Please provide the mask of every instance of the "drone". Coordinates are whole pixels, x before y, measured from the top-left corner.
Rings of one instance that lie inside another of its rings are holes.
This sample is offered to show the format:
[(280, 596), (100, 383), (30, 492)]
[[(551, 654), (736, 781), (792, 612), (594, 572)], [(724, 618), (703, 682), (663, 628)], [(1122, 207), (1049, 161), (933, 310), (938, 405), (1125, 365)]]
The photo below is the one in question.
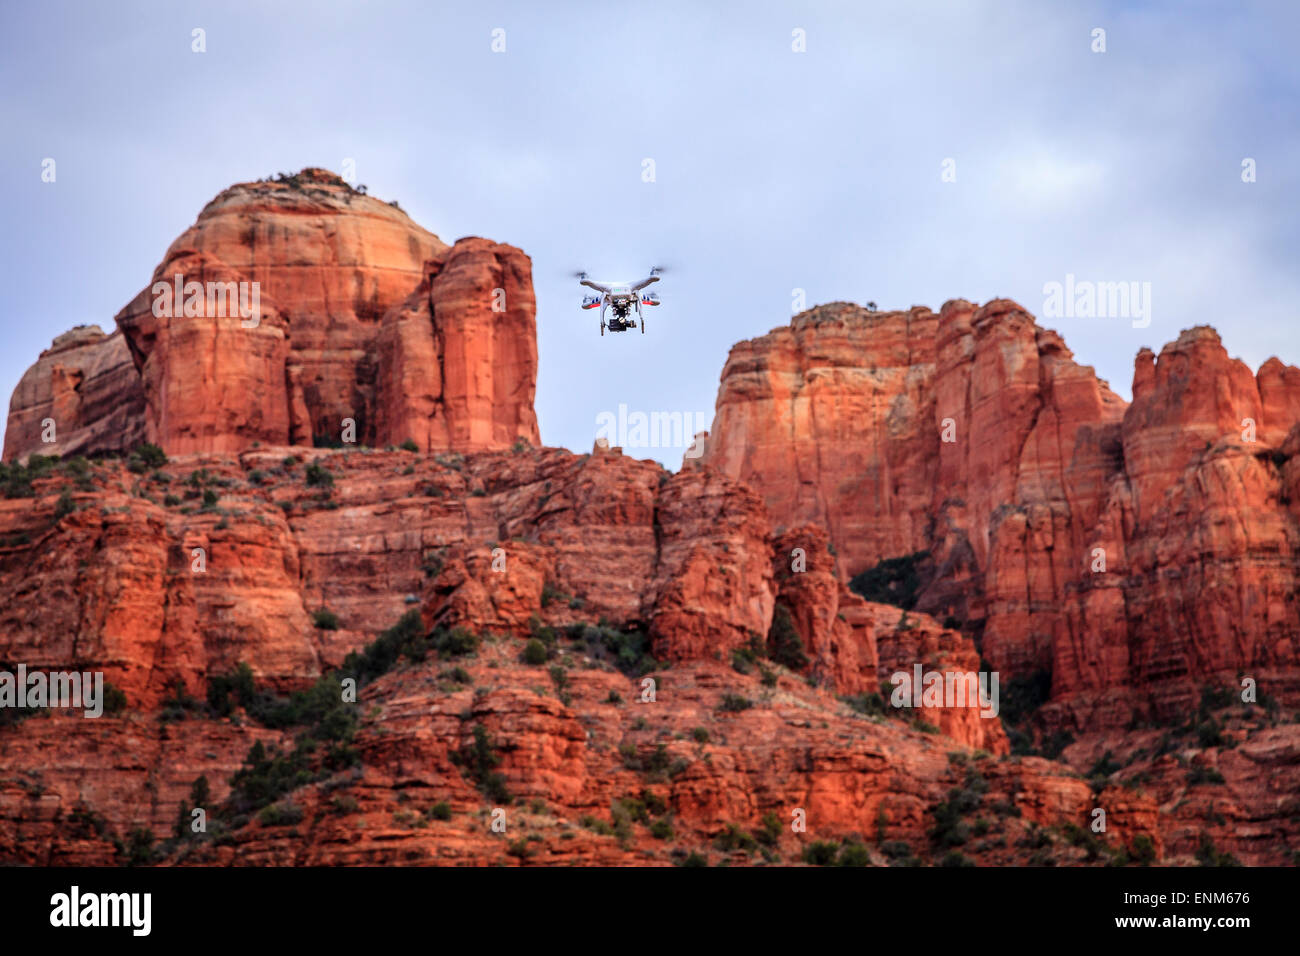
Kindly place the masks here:
[[(660, 306), (658, 294), (651, 292), (647, 293), (640, 291), (660, 279), (663, 267), (656, 267), (651, 269), (648, 277), (635, 283), (600, 283), (590, 280), (585, 272), (575, 273), (580, 284), (597, 291), (600, 295), (584, 295), (581, 306), (585, 310), (600, 307), (600, 335), (604, 335), (607, 327), (612, 332), (621, 332), (639, 325), (643, 335), (645, 331), (645, 321), (642, 306)], [(613, 314), (606, 323), (606, 311), (612, 308)], [(631, 315), (634, 310), (635, 318)]]

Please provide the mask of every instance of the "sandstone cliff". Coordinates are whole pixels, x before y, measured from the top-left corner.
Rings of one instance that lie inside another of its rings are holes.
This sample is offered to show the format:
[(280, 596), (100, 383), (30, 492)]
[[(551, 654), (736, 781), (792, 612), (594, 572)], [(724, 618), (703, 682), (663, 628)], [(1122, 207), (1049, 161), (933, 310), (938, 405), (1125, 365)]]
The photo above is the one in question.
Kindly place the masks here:
[(118, 332), (106, 336), (98, 326), (82, 326), (59, 335), (21, 379), (12, 397), (4, 448), (4, 461), (13, 461), (34, 451), (49, 455), (80, 454), (95, 451), (127, 451), (144, 440), (145, 407), (144, 394), (124, 337)]
[(1017, 304), (999, 299), (979, 308), (957, 299), (940, 310), (878, 313), (843, 304), (818, 307), (760, 338), (735, 346), (724, 369), (705, 461), (759, 491), (778, 527), (812, 521), (826, 529), (847, 578), (889, 559), (915, 558), (923, 580), (916, 607), (954, 619), (979, 638), (984, 659), (1008, 676), (1050, 675), (1053, 701), (1043, 716), (1072, 730), (1185, 716), (1206, 683), (1232, 683), (1241, 671), (1290, 703), (1300, 699), (1300, 601), (1296, 600), (1300, 533), (1284, 478), (1291, 454), (1282, 442), (1297, 423), (1297, 370), (1270, 359), (1257, 375), (1228, 356), (1212, 329), (1192, 329), (1155, 356), (1139, 353), (1130, 408)]
[[(533, 407), (537, 346), (529, 259), (516, 248), (473, 237), (449, 245), (325, 171), (308, 171), (223, 191), (174, 245), (110, 334), (84, 327), (58, 337), (14, 392), (0, 483), (0, 668), (104, 671), (115, 691), (106, 717), (0, 709), (0, 863), (681, 863), (685, 862), (1006, 863), (1293, 862), (1300, 783), (1297, 546), (1300, 511), (1300, 371), (1271, 359), (1254, 376), (1203, 326), (1138, 359), (1130, 407), (1019, 306), (1006, 300), (882, 314), (833, 303), (731, 351), (712, 432), (678, 475), (599, 444), (589, 456), (540, 446)], [(942, 674), (1000, 672), (999, 714), (970, 699), (917, 709), (892, 702), (893, 679), (917, 669)], [(227, 307), (256, 282), (256, 319), (186, 294), (187, 281), (223, 290)], [(187, 836), (176, 817), (206, 781), (211, 831)], [(1256, 700), (1239, 700), (1241, 678), (1257, 682)], [(1089, 830), (1098, 807), (1108, 813), (1105, 833)], [(505, 834), (489, 827), (494, 809), (506, 812)], [(181, 274), (170, 309), (157, 298)]]
[[(518, 249), (470, 237), (448, 246), (393, 206), (362, 194), (331, 173), (310, 168), (288, 178), (230, 186), (205, 207), (192, 227), (174, 241), (148, 283), (115, 317), (120, 332), (97, 343), (85, 332), (71, 342), (63, 335), (24, 378), (11, 403), (4, 458), (13, 461), (33, 453), (96, 452), (126, 449), (143, 438), (172, 453), (237, 452), (257, 443), (283, 445), (388, 445), (413, 440), (423, 449), (460, 451), (507, 447), (519, 438), (538, 443), (533, 397), (537, 363), (530, 261)], [(59, 443), (43, 442), (40, 423), (53, 418)]]
[[(771, 538), (758, 497), (709, 468), (674, 475), (609, 450), (581, 456), (554, 449), (433, 456), (403, 452), (309, 452), (298, 462), (289, 448), (261, 448), (235, 456), (182, 456), (145, 475), (115, 461), (45, 466), (28, 496), (0, 503), (0, 659), (39, 668), (102, 668), (126, 697), (122, 711), (93, 721), (55, 711), (0, 728), (0, 858), (13, 862), (422, 863), (676, 863), (692, 852), (733, 863), (833, 858), (891, 863), (940, 859), (954, 848), (983, 863), (1024, 861), (1030, 842), (1056, 862), (1099, 862), (1157, 851), (1174, 862), (1193, 858), (1206, 817), (1158, 809), (1186, 784), (1176, 770), (1143, 785), (1113, 783), (1107, 836), (1075, 842), (1099, 796), (1071, 768), (1039, 758), (997, 759), (1007, 748), (999, 725), (965, 712), (896, 713), (869, 698), (893, 668), (979, 666), (969, 639), (923, 615), (867, 602), (845, 591), (815, 526)], [(478, 644), (388, 662), (354, 706), (350, 764), (309, 774), (260, 812), (238, 811), (239, 777), (255, 768), (253, 744), (288, 754), (299, 730), (254, 716), (253, 701), (224, 718), (204, 705), (217, 679), (248, 663), (260, 693), (307, 686), (413, 608), (421, 629), (473, 628)], [(1239, 756), (1218, 755), (1218, 765), (1246, 780), (1213, 833), (1217, 846), (1251, 861), (1276, 860), (1289, 826), (1268, 799), (1268, 788), (1294, 786), (1295, 728), (1277, 725), (1246, 736)], [(776, 603), (789, 608), (812, 661), (806, 673), (743, 651), (769, 627)], [(211, 784), (211, 835), (195, 840), (170, 837), (177, 813), (200, 774)], [(486, 812), (505, 805), (507, 834), (493, 833)], [(805, 550), (806, 571), (787, 570), (794, 547)]]

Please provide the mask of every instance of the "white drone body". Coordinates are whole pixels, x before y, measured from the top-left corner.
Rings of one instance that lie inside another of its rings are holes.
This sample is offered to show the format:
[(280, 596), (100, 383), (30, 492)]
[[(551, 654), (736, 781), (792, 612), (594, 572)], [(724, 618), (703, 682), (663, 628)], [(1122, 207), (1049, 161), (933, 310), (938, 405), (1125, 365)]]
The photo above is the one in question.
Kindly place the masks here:
[[(643, 335), (645, 331), (644, 306), (659, 306), (660, 301), (657, 293), (643, 293), (642, 289), (659, 280), (660, 268), (653, 268), (648, 277), (635, 283), (601, 283), (590, 280), (585, 272), (578, 274), (580, 284), (597, 291), (600, 295), (587, 295), (583, 297), (582, 308), (586, 310), (600, 307), (600, 332), (603, 337), (607, 327), (612, 332), (624, 331), (639, 325)], [(613, 309), (613, 314), (606, 323), (606, 314), (609, 309)], [(635, 311), (635, 320), (631, 315)]]

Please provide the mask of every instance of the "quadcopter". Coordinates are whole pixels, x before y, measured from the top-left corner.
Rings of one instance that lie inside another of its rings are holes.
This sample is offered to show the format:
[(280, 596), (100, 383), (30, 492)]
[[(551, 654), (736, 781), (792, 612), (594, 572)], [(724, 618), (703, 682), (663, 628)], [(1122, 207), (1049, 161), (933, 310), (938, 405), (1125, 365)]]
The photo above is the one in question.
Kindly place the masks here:
[[(643, 288), (660, 280), (661, 266), (650, 269), (649, 277), (632, 284), (604, 284), (590, 280), (585, 272), (575, 273), (581, 284), (601, 294), (583, 296), (582, 309), (587, 310), (600, 307), (600, 332), (603, 337), (607, 326), (611, 332), (624, 331), (639, 325), (643, 335), (645, 331), (645, 322), (642, 306), (659, 306), (660, 300), (656, 293), (642, 293)], [(613, 314), (606, 324), (606, 311), (612, 308)], [(635, 311), (635, 318), (630, 314)]]

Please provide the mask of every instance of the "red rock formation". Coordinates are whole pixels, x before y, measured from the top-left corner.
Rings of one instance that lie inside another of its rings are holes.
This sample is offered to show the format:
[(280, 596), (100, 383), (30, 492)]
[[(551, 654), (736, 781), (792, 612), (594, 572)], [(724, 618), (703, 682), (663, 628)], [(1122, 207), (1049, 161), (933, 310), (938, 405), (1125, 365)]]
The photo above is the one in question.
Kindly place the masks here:
[[(238, 184), (219, 194), (168, 250), (151, 281), (116, 318), (132, 349), (149, 402), (149, 436), (171, 453), (238, 451), (255, 441), (287, 445), (293, 438), (339, 440), (345, 418), (356, 422), (357, 441), (365, 441), (373, 430), (374, 367), (367, 363), (367, 350), (385, 310), (402, 300), (421, 280), (423, 262), (447, 247), (394, 207), (354, 191), (341, 178), (311, 168), (286, 181)], [(162, 300), (177, 275), (199, 284), (235, 282), (241, 305), (253, 306), (252, 283), (257, 283), (260, 317), (250, 318), (218, 301), (198, 303)], [(306, 408), (307, 420), (290, 419), (291, 410)]]
[[(112, 861), (112, 845), (59, 822), (82, 808), (104, 815), (116, 835), (139, 823), (164, 834), (195, 776), (207, 773), (219, 801), (253, 739), (288, 745), (288, 737), (191, 715), (182, 730), (125, 753), (103, 745), (106, 724), (130, 740), (146, 734), (178, 683), (202, 699), (208, 679), (248, 661), (261, 685), (282, 690), (304, 684), (417, 604), (431, 625), (463, 625), (497, 637), (466, 663), (485, 696), (469, 688), (428, 693), (441, 665), (399, 670), (363, 695), (362, 772), (354, 786), (380, 833), (395, 826), (394, 788), (417, 785), (431, 798), (452, 800), (458, 818), (451, 841), (413, 832), (394, 858), (388, 840), (303, 842), (256, 829), (240, 839), (242, 862), (495, 859), (501, 848), (469, 812), (481, 799), (450, 760), (478, 722), (503, 744), (511, 792), (557, 806), (559, 829), (539, 852), (552, 861), (668, 861), (668, 848), (645, 835), (632, 847), (586, 835), (571, 847), (557, 840), (586, 812), (608, 816), (610, 801), (647, 785), (619, 751), (653, 752), (661, 727), (678, 728), (668, 755), (687, 764), (659, 789), (688, 839), (706, 841), (728, 822), (759, 826), (762, 813), (804, 809), (815, 838), (875, 832), (883, 809), (894, 835), (924, 848), (928, 807), (941, 795), (950, 740), (854, 716), (833, 696), (776, 667), (774, 687), (732, 671), (726, 653), (768, 630), (774, 599), (770, 542), (758, 499), (712, 469), (672, 475), (609, 450), (585, 457), (555, 450), (429, 457), (406, 453), (312, 453), (316, 465), (333, 475), (333, 488), (306, 484), (304, 465), (269, 447), (230, 457), (184, 457), (143, 478), (112, 462), (95, 464), (70, 513), (54, 512), (72, 468), (55, 468), (36, 481), (35, 496), (0, 503), (0, 600), (0, 659), (43, 669), (102, 669), (130, 701), (125, 715), (92, 721), (57, 714), (0, 730), (0, 858), (51, 861)], [(640, 686), (577, 644), (556, 654), (569, 670), (563, 703), (542, 691), (554, 678), (519, 661), (522, 639), (532, 628), (600, 619), (615, 627), (645, 629), (662, 664), (657, 701), (638, 712)], [(872, 635), (855, 627), (834, 637), (843, 656), (867, 653)], [(312, 628), (308, 613), (324, 606), (338, 615), (338, 630)], [(736, 714), (719, 709), (725, 694), (751, 699), (755, 707)], [(832, 596), (862, 618), (872, 607), (838, 589)], [(811, 620), (829, 619), (813, 595), (798, 602)], [(39, 780), (19, 786), (36, 753), (44, 753)], [(802, 838), (790, 833), (782, 852), (797, 856)], [(708, 747), (692, 741), (697, 727), (712, 727)], [(314, 789), (294, 799), (324, 800)], [(200, 508), (206, 490), (217, 502)]]
[[(862, 839), (878, 863), (901, 851), (935, 862), (934, 809), (953, 787), (971, 786), (960, 758), (966, 745), (995, 754), (974, 763), (987, 788), (975, 813), (994, 829), (962, 850), (982, 863), (1025, 862), (1019, 844), (1031, 822), (1047, 829), (1055, 862), (1089, 862), (1062, 828), (1086, 826), (1095, 801), (1075, 772), (1051, 761), (1007, 759), (1001, 727), (967, 712), (855, 714), (837, 699), (898, 667), (979, 668), (970, 640), (920, 614), (864, 602), (843, 590), (819, 528), (793, 529), (772, 541), (757, 497), (710, 468), (675, 475), (607, 449), (584, 457), (553, 449), (450, 455), (314, 451), (306, 454), (334, 480), (327, 488), (283, 447), (228, 456), (179, 458), (156, 474), (134, 475), (115, 462), (96, 463), (80, 489), (73, 465), (55, 467), (34, 481), (35, 497), (0, 502), (0, 659), (40, 668), (103, 668), (129, 701), (123, 714), (89, 721), (59, 712), (0, 729), (0, 860), (43, 863), (120, 861), (111, 841), (140, 825), (167, 836), (193, 780), (204, 773), (213, 787), (214, 818), (235, 830), (225, 838), (169, 849), (170, 862), (315, 863), (668, 863), (690, 848), (720, 860), (714, 841), (729, 825), (758, 830), (775, 814), (772, 858), (794, 863), (811, 840)], [(290, 748), (295, 731), (266, 729), (246, 714), (240, 726), (191, 710), (181, 725), (158, 722), (178, 680), (200, 700), (211, 677), (248, 661), (263, 688), (300, 687), (415, 607), (430, 625), (464, 625), (487, 637), (453, 681), (447, 659), (404, 664), (362, 691), (356, 742), (361, 767), (294, 790), (288, 799), (312, 821), (301, 829), (220, 816), (231, 778), (255, 740)], [(1295, 786), (1291, 727), (1242, 732), (1236, 756), (1205, 750), (1228, 779), (1234, 804), (1212, 831), (1217, 846), (1250, 862), (1280, 862), (1295, 813), (1267, 794)], [(1096, 863), (1142, 834), (1177, 862), (1197, 851), (1190, 828), (1220, 817), (1226, 803), (1195, 790), (1199, 818), (1177, 797), (1187, 786), (1181, 773), (1138, 757), (1124, 773), (1153, 769), (1150, 796), (1120, 792), (1107, 799), (1115, 829)], [(729, 651), (766, 632), (776, 600), (787, 602), (823, 687), (770, 663), (746, 676), (730, 667)], [(618, 671), (598, 646), (564, 637), (570, 624), (603, 620), (610, 626), (651, 635), (657, 696), (642, 704), (640, 679)], [(489, 830), (486, 799), (454, 756), (472, 743), (475, 725), (489, 733), (512, 804), (506, 840)], [(646, 800), (661, 800), (676, 837), (669, 844), (621, 816), (619, 800)], [(550, 661), (535, 667), (522, 662), (523, 639), (535, 627), (558, 629)], [(785, 572), (795, 540), (806, 540), (807, 570)], [(338, 629), (313, 628), (309, 613), (323, 606), (338, 615)], [(448, 801), (451, 820), (428, 822), (423, 811)], [(807, 832), (788, 829), (795, 809), (806, 814)], [(738, 864), (760, 858), (738, 848), (723, 855)], [(603, 837), (590, 817), (625, 830)], [(66, 489), (76, 510), (55, 509)]]
[(116, 317), (122, 336), (61, 338), (26, 375), (13, 400), (5, 449), (7, 460), (52, 449), (40, 441), (40, 422), (52, 416), (61, 437), (55, 451), (110, 452), (148, 439), (172, 454), (238, 452), (255, 444), (399, 444), (410, 439), (426, 450), (477, 450), (540, 442), (533, 406), (537, 359), (530, 261), (519, 250), (472, 237), (449, 247), (393, 206), (356, 192), (341, 179), (323, 170), (309, 169), (280, 181), (237, 184), (218, 195), (170, 247), (149, 283)]
[(535, 308), (529, 259), (518, 249), (476, 238), (462, 239), (424, 265), (425, 280), (405, 301), (386, 312), (374, 348), (378, 372), (375, 444), (399, 444), (410, 438), (423, 449), (479, 450), (508, 447), (521, 438), (533, 445), (540, 441), (533, 404), (537, 363)]
[(1289, 702), (1300, 692), (1300, 606), (1295, 598), (1299, 531), (1287, 481), (1291, 451), (1278, 447), (1297, 422), (1299, 371), (1271, 359), (1256, 375), (1229, 358), (1211, 329), (1190, 329), (1160, 355), (1139, 354), (1130, 409), (1017, 304), (998, 299), (979, 309), (963, 301), (948, 302), (937, 318), (925, 309), (879, 314), (836, 303), (797, 316), (788, 327), (734, 347), (724, 370), (706, 461), (760, 491), (777, 526), (813, 521), (826, 528), (847, 576), (892, 557), (928, 551), (919, 608), (957, 617), (981, 635), (981, 653), (1007, 677), (1051, 672), (1054, 703), (1043, 716), (1076, 728), (1185, 714), (1206, 682), (1234, 682), (1240, 669)]
[(810, 659), (809, 672), (843, 694), (877, 693), (880, 688), (877, 647), (871, 611), (874, 607), (851, 592), (839, 577), (826, 532), (817, 525), (801, 525), (776, 537), (772, 569), (778, 586), (776, 601), (789, 611), (794, 626)]
[(92, 450), (125, 451), (142, 442), (144, 433), (144, 396), (124, 338), (118, 332), (107, 336), (96, 326), (81, 326), (59, 336), (24, 375), (12, 396), (4, 448), (4, 461), (13, 461), (32, 453), (70, 455)]
[[(1113, 480), (1110, 497), (1088, 551), (1104, 549), (1106, 572), (1088, 573), (1077, 583), (1066, 626), (1056, 631), (1054, 702), (1078, 724), (1139, 719), (1173, 720), (1190, 710), (1205, 684), (1240, 688), (1240, 676), (1252, 677), (1269, 693), (1293, 702), (1300, 691), (1300, 526), (1285, 505), (1281, 468), (1285, 453), (1263, 438), (1284, 435), (1295, 423), (1272, 416), (1294, 413), (1284, 383), (1295, 378), (1274, 361), (1261, 368), (1260, 385), (1241, 362), (1230, 359), (1213, 330), (1199, 326), (1164, 348), (1157, 362), (1146, 350), (1136, 358), (1134, 401), (1123, 419), (1124, 472)], [(1260, 393), (1270, 394), (1267, 411)]]
[(938, 441), (924, 389), (933, 372), (937, 318), (925, 308), (905, 313), (874, 313), (838, 302), (803, 314), (786, 327), (733, 347), (725, 366), (705, 461), (730, 475), (739, 476), (761, 493), (777, 528), (812, 522), (828, 528), (844, 569), (855, 572), (880, 557), (913, 552), (923, 545), (934, 480), (934, 459)]
[[(311, 169), (284, 181), (233, 186), (170, 249), (154, 278), (259, 285), (258, 322), (194, 310), (155, 315), (152, 283), (118, 316), (121, 334), (75, 329), (44, 354), (14, 394), (5, 457), (119, 450), (152, 438), (176, 457), (139, 473), (114, 460), (7, 468), (0, 510), (0, 662), (41, 670), (102, 670), (127, 699), (125, 711), (89, 721), (62, 711), (0, 722), (0, 863), (121, 863), (113, 843), (138, 825), (168, 835), (196, 776), (207, 775), (220, 837), (166, 845), (165, 863), (672, 863), (692, 850), (726, 862), (798, 862), (814, 840), (875, 863), (941, 860), (951, 846), (981, 863), (1193, 862), (1206, 840), (1250, 863), (1287, 863), (1296, 834), (1300, 731), (1292, 718), (1300, 692), (1297, 543), (1300, 539), (1300, 371), (1271, 359), (1254, 377), (1203, 327), (1138, 362), (1131, 408), (1012, 301), (877, 314), (835, 303), (731, 351), (714, 426), (676, 476), (605, 446), (586, 456), (539, 447), (533, 396), (537, 358), (530, 262), (518, 249), (471, 237), (450, 246), (329, 174)], [(306, 826), (222, 804), (253, 743), (289, 750), (300, 730), (249, 706), (224, 719), (201, 704), (215, 677), (248, 663), (262, 692), (304, 689), (402, 618), (421, 636), (463, 626), (480, 637), (472, 652), (417, 648), (362, 686), (346, 756), (290, 790)], [(1070, 730), (1061, 761), (1019, 756), (1026, 739), (972, 705), (911, 710), (881, 703), (881, 684), (898, 671), (976, 672), (998, 669), (1003, 705), (1026, 706), (1010, 678), (1050, 671), (1050, 698), (1034, 715), (1038, 731)], [(918, 611), (864, 601), (844, 582), (881, 559), (922, 553)], [(357, 449), (332, 452), (302, 446), (338, 437), (344, 418), (355, 420)], [(1258, 703), (1238, 702), (1239, 675), (1258, 682)], [(496, 804), (508, 813), (504, 838), (487, 825)], [(421, 452), (371, 452), (410, 438)], [(1108, 831), (1089, 836), (1096, 809), (1107, 811)], [(44, 418), (56, 419), (57, 444), (41, 442)]]

